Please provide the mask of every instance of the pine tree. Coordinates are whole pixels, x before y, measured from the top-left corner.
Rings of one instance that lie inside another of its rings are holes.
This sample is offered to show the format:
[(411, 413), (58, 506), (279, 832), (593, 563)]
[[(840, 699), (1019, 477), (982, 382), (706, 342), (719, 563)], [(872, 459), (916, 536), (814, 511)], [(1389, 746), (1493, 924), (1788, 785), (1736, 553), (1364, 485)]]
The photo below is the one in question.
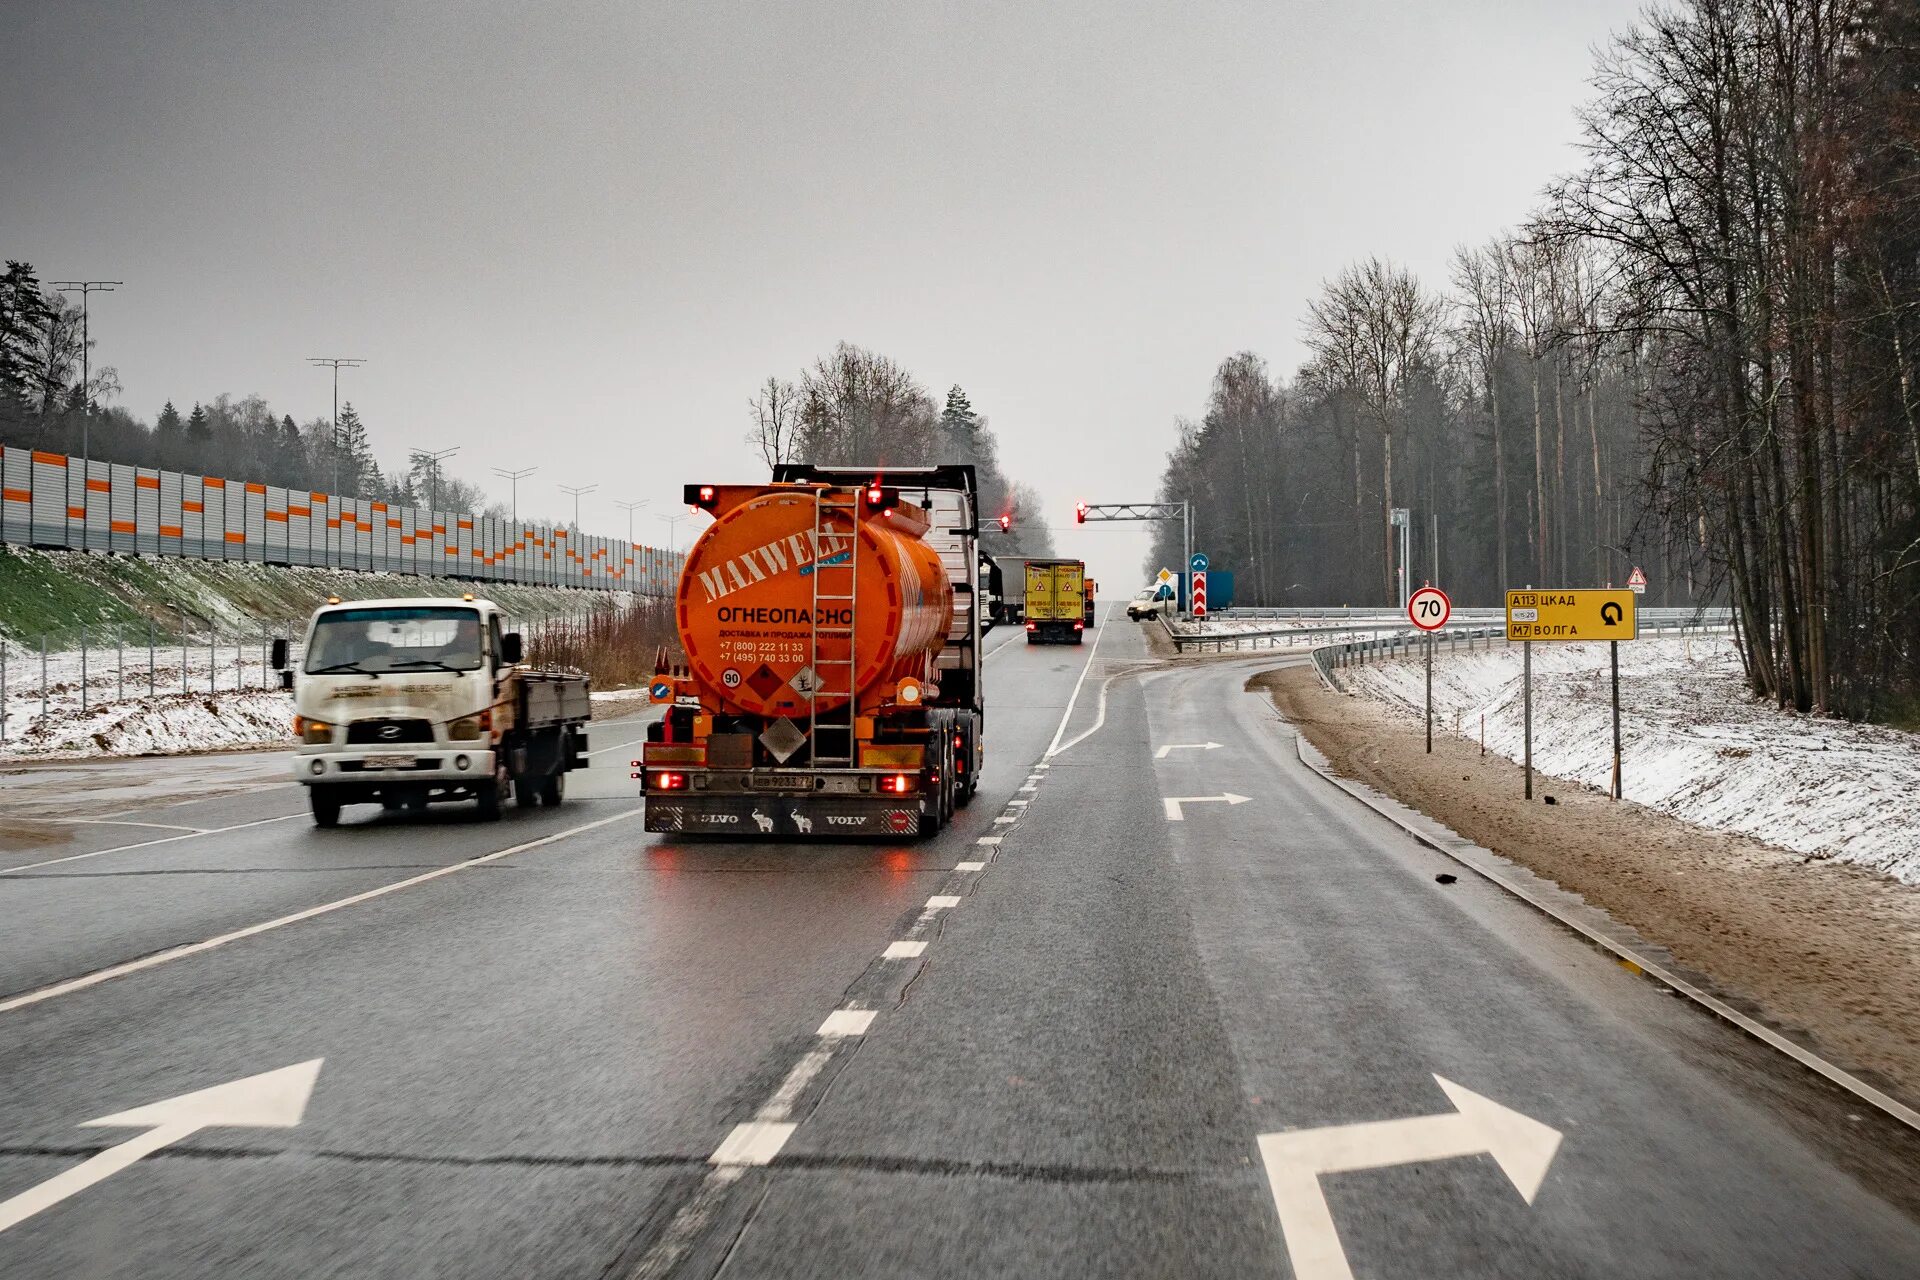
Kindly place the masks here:
[(336, 446), (339, 458), (340, 482), (346, 494), (360, 494), (366, 486), (380, 484), (380, 471), (372, 453), (365, 426), (350, 401), (341, 408)]
[[(209, 417), (203, 406), (196, 402), (187, 421), (186, 428), (187, 438), (197, 447), (205, 446), (212, 439), (212, 431)], [(195, 462), (204, 462), (205, 458), (197, 458)]]
[(0, 278), (0, 395), (27, 402), (38, 362), (37, 356), (44, 341), (49, 308), (31, 265), (8, 259), (5, 273)]
[(947, 446), (963, 460), (974, 460), (977, 449), (977, 437), (980, 421), (963, 389), (955, 383), (949, 390), (941, 417), (941, 423)]

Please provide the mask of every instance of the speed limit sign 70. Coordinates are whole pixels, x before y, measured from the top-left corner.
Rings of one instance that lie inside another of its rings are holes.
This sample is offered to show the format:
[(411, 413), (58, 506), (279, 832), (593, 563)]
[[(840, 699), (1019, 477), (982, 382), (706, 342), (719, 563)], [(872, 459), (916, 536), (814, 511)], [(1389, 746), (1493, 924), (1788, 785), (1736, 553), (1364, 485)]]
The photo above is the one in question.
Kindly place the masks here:
[(1445, 592), (1436, 587), (1426, 586), (1414, 592), (1408, 600), (1408, 615), (1413, 625), (1424, 631), (1437, 631), (1444, 627), (1451, 615), (1451, 602)]

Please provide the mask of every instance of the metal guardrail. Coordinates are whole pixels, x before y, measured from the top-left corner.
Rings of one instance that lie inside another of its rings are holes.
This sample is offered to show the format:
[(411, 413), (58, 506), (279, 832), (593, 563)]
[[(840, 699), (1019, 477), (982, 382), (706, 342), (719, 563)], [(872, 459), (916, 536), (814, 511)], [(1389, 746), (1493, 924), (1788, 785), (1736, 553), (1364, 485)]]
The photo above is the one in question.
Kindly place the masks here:
[[(1405, 634), (1382, 638), (1323, 645), (1314, 649), (1311, 656), (1317, 670), (1328, 685), (1340, 692), (1347, 691), (1336, 674), (1337, 670), (1392, 661), (1420, 654), (1423, 634), (1410, 628)], [(1503, 627), (1466, 629), (1440, 633), (1435, 653), (1457, 654), (1463, 650), (1460, 641), (1465, 639), (1465, 652), (1474, 652), (1476, 648), (1491, 649), (1496, 642), (1506, 646), (1521, 642), (1507, 641)], [(1725, 632), (1731, 628), (1731, 618), (1724, 621), (1657, 622), (1637, 627), (1636, 638), (1652, 635), (1687, 635)]]
[[(1381, 620), (1403, 616), (1404, 610), (1376, 606), (1252, 607), (1235, 605), (1221, 616), (1232, 618), (1328, 618)], [(1636, 612), (1640, 618), (1665, 622), (1685, 619), (1724, 620), (1731, 618), (1731, 610), (1726, 607), (1692, 606), (1641, 606)], [(1504, 618), (1504, 607), (1455, 606), (1453, 617), (1477, 619)]]
[[(1380, 619), (1381, 611), (1374, 610), (1365, 615), (1353, 614), (1356, 620), (1324, 627), (1278, 627), (1214, 633), (1195, 633), (1175, 631), (1163, 615), (1159, 620), (1176, 652), (1224, 652), (1230, 650), (1295, 647), (1301, 639), (1369, 633), (1417, 637), (1425, 633), (1400, 620), (1358, 621), (1362, 615)], [(1678, 626), (1693, 628), (1723, 628), (1731, 624), (1730, 609), (1646, 609), (1638, 612), (1641, 632)], [(1495, 634), (1504, 636), (1504, 610), (1456, 610), (1443, 635), (1487, 630), (1489, 620), (1499, 620), (1501, 625), (1492, 629)], [(1326, 617), (1326, 611), (1304, 611), (1297, 614), (1275, 616)]]

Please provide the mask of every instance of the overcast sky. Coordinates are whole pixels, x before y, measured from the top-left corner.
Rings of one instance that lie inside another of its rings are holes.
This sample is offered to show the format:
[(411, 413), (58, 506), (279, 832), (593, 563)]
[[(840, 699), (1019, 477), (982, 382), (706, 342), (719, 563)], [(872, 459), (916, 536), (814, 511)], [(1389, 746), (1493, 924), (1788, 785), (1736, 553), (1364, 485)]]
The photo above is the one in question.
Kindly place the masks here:
[(121, 278), (124, 289), (94, 298), (95, 361), (118, 367), (128, 408), (149, 421), (161, 404), (257, 393), (302, 421), (329, 411), (329, 376), (302, 363), (311, 354), (367, 357), (342, 380), (388, 466), (412, 448), (461, 447), (449, 470), (495, 485), (492, 466), (540, 466), (521, 486), (522, 513), (570, 515), (557, 484), (599, 484), (581, 510), (589, 531), (625, 532), (613, 498), (651, 498), (636, 527), (662, 540), (682, 482), (759, 478), (744, 442), (747, 397), (768, 372), (789, 375), (843, 338), (895, 357), (939, 396), (958, 381), (997, 431), (1009, 472), (1040, 487), (1061, 544), (1114, 589), (1134, 584), (1146, 538), (1121, 526), (1073, 528), (1072, 503), (1152, 497), (1177, 414), (1197, 415), (1219, 360), (1252, 348), (1290, 377), (1300, 361), (1304, 301), (1349, 260), (1380, 253), (1443, 285), (1449, 251), (1521, 220), (1548, 176), (1569, 166), (1593, 48), (1634, 18), (1633, 0), (1428, 0), (919, 3), (377, 3), (372, 0), (0, 0), (0, 256), (31, 260), (44, 278)]

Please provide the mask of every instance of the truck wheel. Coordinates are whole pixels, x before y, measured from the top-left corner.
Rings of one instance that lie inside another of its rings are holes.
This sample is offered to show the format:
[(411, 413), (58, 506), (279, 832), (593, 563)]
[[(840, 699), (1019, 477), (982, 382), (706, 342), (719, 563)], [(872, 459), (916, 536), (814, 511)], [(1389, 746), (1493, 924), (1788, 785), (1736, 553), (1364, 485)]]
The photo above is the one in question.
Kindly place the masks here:
[(563, 802), (565, 789), (564, 774), (554, 774), (542, 780), (542, 786), (540, 790), (540, 797), (543, 804), (550, 808), (558, 807)]
[(341, 801), (331, 787), (319, 786), (308, 787), (311, 810), (316, 827), (329, 829), (337, 827), (342, 807)]
[(504, 802), (513, 788), (510, 778), (502, 768), (491, 782), (479, 784), (476, 793), (479, 815), (483, 821), (496, 821), (500, 819)]
[(541, 794), (541, 784), (543, 780), (520, 776), (515, 779), (513, 788), (515, 801), (518, 807), (525, 809), (533, 808), (539, 801)]

